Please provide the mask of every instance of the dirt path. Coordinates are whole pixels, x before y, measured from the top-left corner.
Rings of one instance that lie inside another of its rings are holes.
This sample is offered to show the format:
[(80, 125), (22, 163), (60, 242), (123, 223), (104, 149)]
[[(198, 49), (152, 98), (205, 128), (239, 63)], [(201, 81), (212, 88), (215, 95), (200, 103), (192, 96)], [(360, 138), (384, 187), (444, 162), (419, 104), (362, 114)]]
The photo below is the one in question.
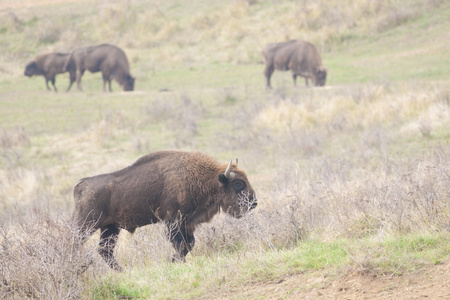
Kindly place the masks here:
[(340, 299), (443, 299), (450, 299), (450, 262), (440, 265), (425, 266), (419, 270), (407, 274), (392, 276), (378, 276), (357, 274), (353, 272), (339, 277), (314, 276), (308, 275), (298, 275), (289, 277), (276, 283), (267, 284), (263, 285), (239, 287), (232, 291), (228, 291), (227, 295), (213, 295), (222, 299)]

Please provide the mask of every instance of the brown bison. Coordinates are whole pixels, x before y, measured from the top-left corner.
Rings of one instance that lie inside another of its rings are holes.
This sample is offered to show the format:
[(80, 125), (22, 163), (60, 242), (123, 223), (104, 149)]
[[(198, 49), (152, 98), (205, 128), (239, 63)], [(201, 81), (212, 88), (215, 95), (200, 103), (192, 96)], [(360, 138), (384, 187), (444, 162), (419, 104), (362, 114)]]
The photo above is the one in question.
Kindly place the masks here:
[(85, 71), (87, 70), (93, 73), (102, 71), (103, 80), (103, 91), (106, 91), (106, 83), (108, 83), (110, 92), (112, 91), (111, 86), (111, 81), (113, 78), (122, 86), (124, 91), (134, 91), (134, 86), (135, 78), (131, 76), (129, 63), (124, 51), (116, 46), (108, 44), (100, 44), (102, 45), (91, 46), (77, 49), (72, 52), (69, 59), (67, 61), (68, 64), (73, 60), (76, 67), (76, 77), (78, 90), (82, 91), (81, 82), (81, 78)]
[(41, 75), (45, 77), (47, 89), (50, 90), (48, 83), (49, 81), (52, 83), (54, 91), (58, 91), (55, 85), (55, 78), (56, 74), (64, 73), (69, 71), (70, 77), (70, 83), (67, 92), (71, 87), (75, 80), (76, 72), (75, 66), (72, 61), (68, 60), (70, 55), (67, 53), (50, 53), (48, 54), (44, 54), (37, 56), (34, 60), (27, 64), (25, 68), (24, 75), (30, 77), (34, 75)]
[(220, 209), (238, 218), (257, 205), (255, 193), (244, 171), (238, 168), (236, 164), (220, 164), (207, 155), (197, 152), (162, 151), (143, 156), (130, 166), (119, 171), (81, 179), (74, 189), (75, 206), (73, 219), (80, 231), (83, 241), (97, 230), (101, 230), (99, 253), (112, 269), (121, 270), (112, 254), (121, 228), (133, 233), (137, 227), (163, 221), (166, 225), (168, 237), (176, 251), (173, 260), (185, 261), (185, 257), (195, 244), (194, 231), (198, 224), (210, 221)]
[(308, 78), (310, 78), (315, 86), (324, 86), (326, 81), (327, 69), (322, 64), (321, 58), (315, 46), (306, 41), (294, 40), (285, 42), (268, 44), (262, 51), (266, 64), (264, 72), (266, 79), (266, 87), (271, 89), (270, 78), (275, 69), (283, 71), (291, 70), (293, 75), (294, 85), (295, 87), (297, 75), (305, 78), (306, 86), (309, 86), (308, 82)]

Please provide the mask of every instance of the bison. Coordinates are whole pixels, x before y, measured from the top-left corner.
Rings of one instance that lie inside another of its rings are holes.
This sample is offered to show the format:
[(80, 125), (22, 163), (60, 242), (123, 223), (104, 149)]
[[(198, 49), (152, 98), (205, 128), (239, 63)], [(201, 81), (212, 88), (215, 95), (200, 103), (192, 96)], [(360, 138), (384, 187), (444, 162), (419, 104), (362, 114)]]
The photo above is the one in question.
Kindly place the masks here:
[(78, 90), (82, 91), (81, 78), (85, 71), (87, 70), (93, 73), (101, 71), (103, 79), (103, 91), (106, 91), (106, 83), (108, 83), (110, 92), (112, 91), (111, 86), (111, 81), (113, 78), (122, 86), (124, 91), (134, 91), (134, 86), (135, 78), (131, 76), (129, 63), (126, 55), (123, 50), (114, 45), (106, 44), (102, 44), (100, 45), (85, 47), (74, 50), (67, 61), (68, 64), (73, 60), (76, 67), (76, 77)]
[(318, 51), (314, 45), (306, 41), (295, 40), (285, 42), (268, 44), (262, 51), (265, 61), (265, 68), (264, 73), (266, 80), (266, 87), (271, 89), (270, 78), (275, 69), (283, 71), (291, 70), (295, 87), (297, 75), (305, 78), (306, 86), (309, 86), (308, 79), (311, 79), (315, 86), (324, 86), (326, 81), (327, 69), (322, 65), (322, 61)]
[(120, 230), (124, 229), (132, 233), (138, 227), (159, 222), (166, 224), (168, 238), (177, 252), (173, 257), (173, 261), (185, 261), (185, 257), (195, 244), (194, 232), (198, 224), (210, 221), (220, 209), (238, 218), (248, 211), (256, 207), (257, 203), (255, 193), (244, 171), (238, 168), (235, 163), (220, 164), (207, 155), (197, 152), (162, 151), (149, 154), (138, 159), (134, 164), (118, 171), (81, 179), (74, 188), (75, 209), (73, 215), (74, 222), (79, 229), (82, 242), (94, 233), (97, 229), (101, 230), (99, 253), (111, 268), (120, 271), (120, 267), (113, 256), (113, 252)]
[(67, 53), (56, 53), (51, 53), (39, 55), (32, 61), (27, 64), (25, 68), (24, 75), (30, 77), (34, 75), (41, 75), (45, 77), (47, 89), (51, 90), (48, 84), (49, 80), (52, 83), (54, 91), (57, 92), (57, 89), (55, 85), (55, 78), (56, 74), (64, 73), (69, 71), (70, 77), (70, 83), (67, 92), (71, 87), (75, 80), (76, 72), (75, 66), (69, 58), (70, 55)]

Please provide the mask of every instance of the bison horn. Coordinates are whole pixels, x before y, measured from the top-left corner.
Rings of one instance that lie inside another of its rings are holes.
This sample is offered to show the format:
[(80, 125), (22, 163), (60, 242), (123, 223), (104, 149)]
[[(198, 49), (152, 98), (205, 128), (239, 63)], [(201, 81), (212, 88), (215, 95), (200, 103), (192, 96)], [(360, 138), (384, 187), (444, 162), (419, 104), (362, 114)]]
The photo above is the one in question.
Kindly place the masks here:
[(232, 161), (231, 159), (226, 170), (224, 174), (225, 177), (229, 180), (233, 179), (235, 177), (235, 173), (233, 172), (231, 172), (231, 167)]

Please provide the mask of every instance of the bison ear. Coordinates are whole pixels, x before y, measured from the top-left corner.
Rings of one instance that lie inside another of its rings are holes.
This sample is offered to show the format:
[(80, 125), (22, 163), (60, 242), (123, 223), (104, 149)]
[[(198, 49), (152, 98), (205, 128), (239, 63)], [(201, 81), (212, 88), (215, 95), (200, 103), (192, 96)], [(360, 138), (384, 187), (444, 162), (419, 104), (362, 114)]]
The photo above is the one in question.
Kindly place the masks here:
[(231, 171), (232, 160), (231, 159), (224, 173), (219, 174), (219, 181), (224, 184), (230, 180), (231, 180), (235, 177), (235, 173)]
[(226, 174), (219, 174), (218, 176), (219, 182), (222, 182), (220, 183), (224, 184), (228, 182), (228, 180), (225, 175)]

